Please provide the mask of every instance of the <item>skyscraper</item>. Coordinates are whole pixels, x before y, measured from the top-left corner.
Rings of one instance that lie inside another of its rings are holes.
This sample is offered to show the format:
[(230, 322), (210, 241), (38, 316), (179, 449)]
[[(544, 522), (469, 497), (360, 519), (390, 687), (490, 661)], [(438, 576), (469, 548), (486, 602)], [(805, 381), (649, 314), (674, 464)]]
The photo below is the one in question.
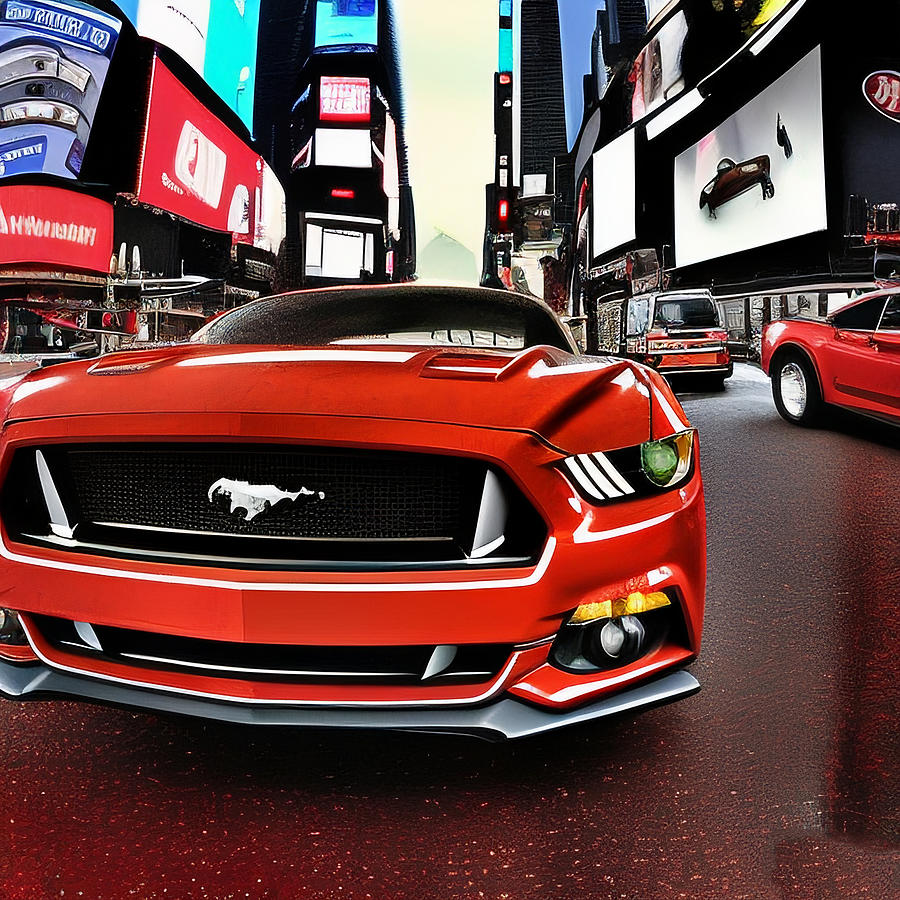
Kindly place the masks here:
[(554, 156), (567, 153), (567, 143), (560, 30), (556, 0), (521, 0), (521, 171), (523, 175), (547, 175), (547, 192), (553, 191)]

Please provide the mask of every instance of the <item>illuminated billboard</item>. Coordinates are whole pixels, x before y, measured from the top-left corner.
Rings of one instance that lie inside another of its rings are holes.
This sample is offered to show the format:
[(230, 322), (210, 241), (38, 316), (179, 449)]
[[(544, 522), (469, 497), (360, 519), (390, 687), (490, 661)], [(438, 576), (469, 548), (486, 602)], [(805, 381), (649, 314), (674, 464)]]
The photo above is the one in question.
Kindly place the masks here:
[(675, 236), (676, 264), (681, 267), (827, 229), (822, 98), (821, 48), (816, 48), (775, 82), (675, 160)]
[(592, 242), (593, 256), (597, 257), (636, 238), (636, 156), (635, 131), (631, 129), (596, 152), (593, 159), (592, 229)]
[(35, 265), (63, 269), (77, 269), (102, 273), (108, 272), (113, 246), (113, 208), (111, 204), (91, 196), (59, 188), (29, 185), (0, 185), (0, 265)]
[(14, 175), (43, 173), (69, 178), (78, 178), (102, 90), (121, 27), (121, 21), (73, 0), (7, 0), (0, 7), (0, 178)]
[(158, 58), (154, 58), (145, 138), (136, 193), (139, 201), (168, 211), (207, 228), (231, 233), (236, 240), (260, 245), (280, 242), (281, 235), (267, 233), (280, 222), (283, 190), (264, 160), (196, 99), (192, 94)]
[(316, 49), (340, 46), (378, 46), (378, 0), (318, 0), (316, 7), (315, 36), (314, 41)]
[(369, 122), (371, 115), (371, 88), (369, 79), (364, 77), (322, 76), (320, 80), (320, 121)]
[(260, 0), (127, 0), (117, 0), (119, 6), (141, 35), (169, 47), (195, 69), (216, 92), (240, 117), (252, 131)]

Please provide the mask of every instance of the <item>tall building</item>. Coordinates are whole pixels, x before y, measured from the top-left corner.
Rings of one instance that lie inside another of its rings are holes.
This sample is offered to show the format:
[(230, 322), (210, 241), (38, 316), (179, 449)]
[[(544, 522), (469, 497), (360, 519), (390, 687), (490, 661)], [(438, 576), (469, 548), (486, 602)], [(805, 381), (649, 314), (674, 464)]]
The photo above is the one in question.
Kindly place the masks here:
[[(546, 175), (546, 192), (553, 192), (554, 156), (567, 153), (567, 143), (562, 58), (557, 0), (521, 0), (521, 175)], [(527, 191), (523, 178), (523, 193)]]

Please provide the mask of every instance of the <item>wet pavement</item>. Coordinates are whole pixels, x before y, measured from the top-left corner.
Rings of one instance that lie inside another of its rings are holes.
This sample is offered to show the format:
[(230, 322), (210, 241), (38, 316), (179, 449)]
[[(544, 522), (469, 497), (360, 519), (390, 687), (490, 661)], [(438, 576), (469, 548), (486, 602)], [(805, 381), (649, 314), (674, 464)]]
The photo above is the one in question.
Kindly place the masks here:
[(898, 615), (900, 543), (898, 431), (842, 415), (828, 431), (807, 431), (787, 425), (776, 415), (767, 382), (758, 369), (741, 365), (723, 393), (682, 393), (683, 403), (700, 431), (709, 520), (709, 587), (703, 652), (693, 671), (704, 685), (701, 694), (631, 718), (583, 726), (515, 744), (490, 745), (458, 738), (264, 731), (158, 717), (72, 703), (0, 704), (0, 773), (5, 781), (0, 816), (0, 899), (51, 897), (120, 898), (516, 898), (891, 898), (900, 896), (900, 730), (898, 726)]

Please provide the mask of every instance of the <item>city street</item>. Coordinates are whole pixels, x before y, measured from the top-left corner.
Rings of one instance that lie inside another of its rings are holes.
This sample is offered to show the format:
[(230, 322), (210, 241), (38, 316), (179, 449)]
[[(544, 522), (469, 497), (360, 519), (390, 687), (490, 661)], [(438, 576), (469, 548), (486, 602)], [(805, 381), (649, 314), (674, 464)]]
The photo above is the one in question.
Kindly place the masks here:
[(4, 786), (0, 825), (0, 898), (361, 898), (418, 900), (552, 898), (888, 898), (900, 895), (900, 771), (897, 596), (900, 535), (897, 519), (898, 430), (840, 414), (829, 431), (800, 430), (778, 418), (765, 375), (741, 363), (722, 393), (694, 393), (691, 385), (679, 385), (686, 410), (699, 431), (708, 516), (709, 574), (703, 651), (692, 670), (703, 685), (699, 695), (640, 715), (586, 725), (519, 742), (494, 745), (461, 738), (262, 730), (173, 719), (73, 703), (0, 704), (0, 756)]

